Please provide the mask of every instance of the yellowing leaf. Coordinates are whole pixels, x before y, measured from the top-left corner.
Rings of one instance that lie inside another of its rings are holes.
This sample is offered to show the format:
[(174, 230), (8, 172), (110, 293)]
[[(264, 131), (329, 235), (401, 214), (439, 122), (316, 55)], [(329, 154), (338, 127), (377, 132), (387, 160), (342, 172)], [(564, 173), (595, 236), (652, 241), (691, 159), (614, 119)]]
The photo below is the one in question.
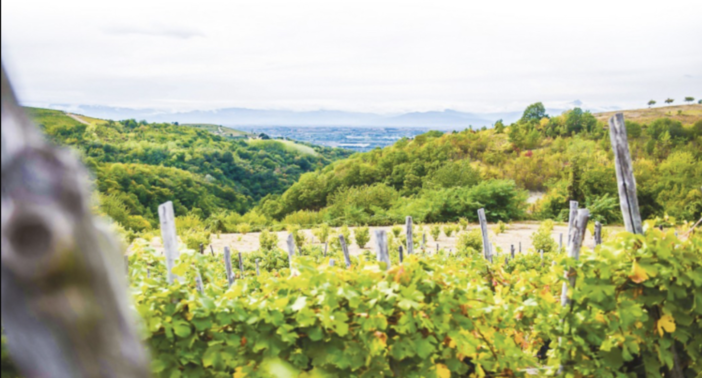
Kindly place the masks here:
[(246, 375), (242, 370), (244, 369), (241, 367), (237, 367), (239, 368), (236, 368), (234, 375), (233, 373), (233, 378), (245, 378), (246, 376)]
[(648, 276), (645, 270), (635, 261), (634, 262), (631, 275), (629, 277), (633, 282), (637, 283), (641, 283), (647, 280)]
[(598, 322), (603, 323), (607, 322), (606, 321), (606, 320), (603, 313), (598, 313), (595, 318)]
[(664, 315), (658, 320), (657, 325), (658, 331), (661, 337), (664, 335), (664, 331), (668, 333), (672, 333), (675, 332), (676, 328), (675, 322), (673, 317), (669, 315)]
[(436, 367), (437, 373), (437, 377), (440, 378), (449, 378), (451, 377), (451, 373), (447, 366), (443, 364), (437, 364)]

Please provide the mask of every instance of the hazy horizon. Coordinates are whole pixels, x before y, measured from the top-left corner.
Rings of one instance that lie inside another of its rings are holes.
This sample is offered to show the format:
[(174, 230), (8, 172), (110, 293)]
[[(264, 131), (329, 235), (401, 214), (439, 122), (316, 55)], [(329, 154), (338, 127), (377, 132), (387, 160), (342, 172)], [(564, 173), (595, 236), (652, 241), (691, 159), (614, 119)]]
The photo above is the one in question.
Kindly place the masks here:
[(453, 1), (424, 2), (414, 1), (351, 2), (301, 1), (203, 1), (194, 6), (160, 0), (148, 2), (126, 1), (96, 4), (86, 0), (47, 1), (43, 0), (2, 1), (2, 57), (22, 102), (33, 106), (52, 104), (104, 106), (177, 112), (231, 108), (298, 111), (332, 110), (384, 114), (452, 110), (480, 114), (522, 111), (530, 103), (541, 101), (549, 108), (564, 109), (577, 100), (587, 109), (620, 109), (645, 107), (649, 99), (675, 98), (678, 105), (684, 96), (702, 97), (702, 45), (693, 42), (702, 31), (698, 16), (702, 10), (702, 1), (675, 0), (662, 5), (630, 1), (612, 2), (598, 0), (574, 11), (568, 4), (552, 0), (472, 3)]

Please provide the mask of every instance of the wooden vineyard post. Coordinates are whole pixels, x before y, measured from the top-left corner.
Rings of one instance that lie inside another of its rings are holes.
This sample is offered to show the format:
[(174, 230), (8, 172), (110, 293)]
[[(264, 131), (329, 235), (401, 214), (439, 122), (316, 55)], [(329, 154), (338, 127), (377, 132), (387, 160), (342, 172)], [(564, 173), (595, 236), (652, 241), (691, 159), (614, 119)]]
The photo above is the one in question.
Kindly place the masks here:
[(351, 268), (351, 262), (348, 247), (345, 239), (343, 235), (339, 235), (340, 242), (345, 261), (347, 268)]
[(214, 258), (215, 254), (214, 249), (212, 245), (210, 245), (211, 254)]
[(439, 243), (436, 243), (436, 253), (438, 254), (440, 250)]
[(288, 249), (289, 264), (291, 272), (292, 272), (293, 266), (294, 247), (295, 248), (294, 242), (294, 238), (291, 232), (286, 240), (286, 244)]
[(402, 246), (399, 246), (399, 261), (401, 265), (403, 262), (404, 257), (403, 254), (403, 250)]
[(204, 255), (204, 244), (202, 243), (200, 243), (199, 247), (199, 251), (201, 255)]
[(620, 205), (626, 230), (631, 233), (638, 234), (642, 234), (643, 230), (636, 190), (636, 183), (633, 171), (633, 167), (630, 154), (623, 114), (619, 113), (609, 119), (609, 130), (611, 143), (615, 158), (615, 168), (618, 186)]
[(518, 250), (521, 255), (522, 252), (522, 243), (523, 242), (519, 241), (519, 250)]
[(414, 253), (413, 238), (413, 220), (411, 216), (407, 216), (406, 219), (406, 228), (407, 250), (407, 255), (410, 255)]
[(166, 258), (167, 273), (168, 275), (167, 279), (169, 284), (173, 284), (175, 280), (180, 280), (180, 278), (172, 273), (172, 271), (175, 266), (175, 262), (179, 257), (178, 243), (177, 239), (175, 219), (173, 207), (173, 203), (170, 201), (160, 205), (158, 208), (163, 245)]
[(515, 247), (512, 243), (511, 248), (511, 258), (514, 259), (515, 257)]
[[(589, 217), (589, 211), (586, 209), (580, 209), (575, 217), (573, 224), (572, 237), (568, 245), (568, 257), (578, 261), (584, 237), (586, 232), (586, 228)], [(562, 306), (565, 307), (572, 302), (568, 296), (568, 284), (572, 289), (575, 285), (575, 273), (571, 267), (566, 273), (566, 277), (569, 282), (564, 282), (561, 297)]]
[(483, 246), (484, 254), (485, 259), (492, 263), (493, 259), (491, 245), (489, 239), (487, 223), (484, 209), (482, 208), (478, 210), (478, 214), (482, 235)]
[(224, 260), (226, 273), (227, 277), (228, 285), (230, 287), (233, 285), (234, 281), (234, 277), (231, 258), (231, 251), (229, 247), (225, 247), (224, 250)]
[(390, 262), (388, 246), (387, 232), (384, 230), (376, 230), (376, 240), (378, 252), (379, 259), (378, 260), (386, 263), (386, 269), (390, 269)]
[(8, 349), (22, 377), (86, 378), (101, 377), (150, 378), (148, 355), (136, 330), (135, 311), (131, 310), (122, 258), (124, 252), (107, 224), (93, 214), (91, 198), (92, 194), (88, 172), (73, 154), (48, 143), (17, 101), (3, 68), (1, 82), (2, 121), (1, 134), (2, 213), (1, 228), (2, 247), (0, 272), (2, 290), (0, 312)]
[(596, 246), (602, 244), (602, 224), (598, 221), (595, 222), (594, 236), (595, 244)]
[(335, 261), (334, 259), (330, 259), (329, 263), (330, 265), (330, 267), (334, 267), (335, 265)]
[(197, 290), (200, 294), (204, 294), (204, 286), (202, 278), (200, 273), (198, 273), (196, 277), (196, 286)]
[(424, 252), (426, 248), (426, 235), (425, 231), (422, 235), (422, 239), (421, 246), (422, 251)]
[[(624, 118), (623, 113), (618, 113), (609, 119), (609, 126), (610, 139), (615, 159), (615, 168), (617, 180), (620, 205), (626, 230), (631, 233), (636, 234), (643, 234), (643, 228), (637, 195), (636, 183), (629, 148)], [(670, 348), (673, 358), (673, 367), (670, 375), (674, 378), (684, 378), (677, 353), (674, 342)]]
[(328, 252), (328, 241), (324, 243), (324, 257), (326, 257)]
[(256, 275), (259, 276), (260, 276), (260, 270), (259, 263), (260, 259), (256, 259), (255, 261), (256, 267)]
[(243, 261), (242, 252), (238, 252), (239, 261), (240, 277), (243, 278), (244, 276), (244, 270)]
[[(579, 259), (580, 252), (586, 231), (586, 228), (589, 217), (589, 211), (586, 209), (579, 209), (574, 219), (572, 232), (572, 236), (569, 241), (568, 248), (568, 257), (577, 260)], [(563, 283), (561, 299), (561, 303), (564, 308), (571, 304), (571, 300), (568, 296), (569, 287), (574, 289), (575, 285), (576, 277), (574, 269), (571, 267), (565, 271), (565, 278), (569, 281)], [(558, 372), (559, 375), (563, 373), (564, 365), (560, 365)]]
[(568, 226), (568, 230), (566, 242), (566, 246), (568, 246), (569, 245), (572, 234), (573, 225), (576, 217), (578, 213), (578, 205), (579, 205), (577, 201), (570, 201), (569, 220)]

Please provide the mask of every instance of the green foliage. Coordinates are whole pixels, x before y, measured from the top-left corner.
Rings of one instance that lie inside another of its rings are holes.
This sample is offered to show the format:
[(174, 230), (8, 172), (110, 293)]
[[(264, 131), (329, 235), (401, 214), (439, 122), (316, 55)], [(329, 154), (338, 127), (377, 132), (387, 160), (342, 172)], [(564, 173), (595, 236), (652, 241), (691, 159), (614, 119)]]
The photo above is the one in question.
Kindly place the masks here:
[(556, 241), (552, 238), (552, 234), (554, 227), (554, 222), (551, 220), (547, 220), (542, 222), (536, 232), (531, 235), (532, 245), (536, 251), (542, 251), (545, 253), (556, 252), (558, 248)]
[(443, 231), (445, 235), (449, 238), (452, 236), (455, 231), (457, 231), (457, 227), (454, 225), (448, 224), (443, 226)]
[(357, 244), (359, 248), (364, 249), (369, 241), (370, 241), (370, 235), (369, 228), (367, 227), (357, 227), (354, 231), (354, 236), (356, 243)]
[(403, 231), (404, 229), (402, 226), (396, 225), (392, 227), (391, 231), (393, 235), (397, 238), (398, 238)]
[(499, 221), (495, 227), (494, 231), (496, 235), (498, 235), (505, 232), (507, 230), (507, 226), (504, 222), (500, 221)]
[(242, 223), (237, 226), (237, 232), (241, 234), (245, 235), (251, 231), (251, 226), (247, 223)]
[(197, 215), (188, 215), (176, 218), (176, 228), (178, 234), (187, 247), (192, 250), (199, 250), (199, 245), (209, 245), (211, 238), (211, 233), (202, 220)]
[(547, 116), (544, 105), (540, 102), (538, 102), (528, 106), (525, 110), (522, 117), (520, 121), (525, 123), (534, 122), (538, 122)]
[(326, 166), (334, 160), (351, 155), (348, 151), (318, 147), (300, 146), (308, 150), (304, 154), (286, 149), (271, 149), (249, 145), (243, 141), (220, 136), (199, 128), (128, 120), (119, 122), (95, 120), (89, 125), (85, 125), (59, 111), (28, 108), (30, 114), (53, 142), (75, 148), (97, 177), (97, 187), (102, 195), (106, 213), (129, 230), (140, 231), (157, 226), (157, 205), (169, 200), (173, 201), (177, 216), (194, 213), (204, 218), (223, 210), (243, 212), (252, 207), (254, 202), (270, 194), (280, 194), (293, 184), (302, 174)]
[(458, 219), (460, 220), (459, 221), (460, 229), (462, 231), (466, 230), (469, 224), (469, 220), (463, 217), (462, 217)]
[(457, 249), (462, 250), (467, 250), (482, 251), (483, 247), (482, 235), (480, 229), (476, 228), (468, 232), (464, 232), (459, 234), (457, 245)]
[(434, 225), (432, 225), (430, 229), (430, 234), (432, 237), (434, 241), (438, 241), (440, 237), (441, 233), (441, 229), (440, 225), (436, 224)]
[(268, 252), (276, 248), (279, 242), (277, 234), (273, 232), (267, 230), (263, 230), (259, 236), (259, 242), (260, 250)]
[(330, 233), (330, 228), (328, 224), (324, 223), (317, 228), (313, 230), (313, 235), (317, 238), (320, 243), (323, 243), (328, 242)]
[(19, 374), (9, 354), (7, 347), (7, 341), (3, 331), (1, 342), (1, 350), (0, 371), (0, 375), (4, 378), (19, 378)]

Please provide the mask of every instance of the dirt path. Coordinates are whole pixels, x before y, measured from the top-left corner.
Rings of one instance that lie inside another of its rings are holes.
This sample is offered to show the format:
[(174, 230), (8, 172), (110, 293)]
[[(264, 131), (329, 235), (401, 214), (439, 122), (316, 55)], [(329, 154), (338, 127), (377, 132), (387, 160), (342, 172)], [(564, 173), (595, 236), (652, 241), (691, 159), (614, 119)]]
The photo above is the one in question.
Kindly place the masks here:
[(66, 115), (81, 123), (86, 125), (90, 125), (91, 124), (78, 116), (70, 113), (66, 113)]
[[(539, 223), (535, 222), (510, 223), (506, 232), (496, 236), (493, 234), (494, 224), (490, 224), (491, 240), (495, 246), (501, 248), (503, 252), (508, 252), (513, 244), (518, 252), (521, 241), (522, 252), (527, 252), (532, 246), (530, 237), (538, 229)], [(251, 252), (259, 249), (259, 233), (250, 233), (245, 235), (237, 234), (231, 234), (213, 235), (212, 246), (217, 253), (222, 253), (224, 247), (228, 246), (236, 251)], [(450, 249), (455, 250), (458, 237), (455, 235), (449, 238), (442, 233), (438, 241), (434, 241), (427, 233), (427, 247), (436, 250), (437, 243), (441, 249)], [(564, 244), (567, 237), (567, 225), (556, 225), (552, 234), (554, 240), (558, 243), (561, 233), (563, 236)], [(389, 233), (392, 227), (371, 227), (371, 240), (366, 246), (365, 250), (375, 250), (375, 230), (384, 229)], [(285, 242), (288, 232), (277, 232), (279, 249), (286, 250)], [(312, 234), (311, 230), (304, 230), (305, 237), (315, 245), (322, 245)], [(584, 248), (594, 248), (593, 236), (588, 233), (585, 238)], [(350, 246), (350, 254), (359, 254), (361, 250), (355, 243)], [(160, 241), (156, 239), (152, 245), (157, 249), (161, 249)], [(468, 231), (479, 227), (476, 225), (469, 225)], [(354, 229), (352, 226), (352, 238)]]

